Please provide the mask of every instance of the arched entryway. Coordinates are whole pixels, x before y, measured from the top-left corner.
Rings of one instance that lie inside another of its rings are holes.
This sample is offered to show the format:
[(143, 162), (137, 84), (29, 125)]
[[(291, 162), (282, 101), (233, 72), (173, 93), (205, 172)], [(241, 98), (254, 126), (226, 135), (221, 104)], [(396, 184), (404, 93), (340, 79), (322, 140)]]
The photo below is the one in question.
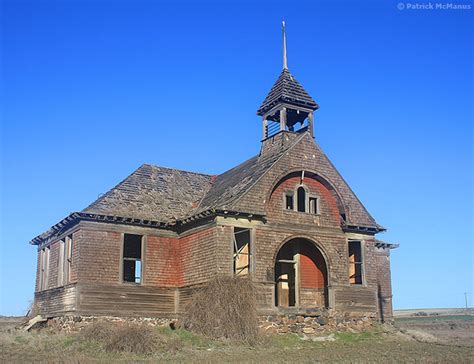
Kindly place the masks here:
[(287, 242), (280, 248), (275, 261), (275, 306), (286, 308), (290, 307), (313, 308), (318, 308), (327, 307), (327, 286), (328, 278), (327, 265), (323, 255), (314, 243), (308, 239), (296, 238)]

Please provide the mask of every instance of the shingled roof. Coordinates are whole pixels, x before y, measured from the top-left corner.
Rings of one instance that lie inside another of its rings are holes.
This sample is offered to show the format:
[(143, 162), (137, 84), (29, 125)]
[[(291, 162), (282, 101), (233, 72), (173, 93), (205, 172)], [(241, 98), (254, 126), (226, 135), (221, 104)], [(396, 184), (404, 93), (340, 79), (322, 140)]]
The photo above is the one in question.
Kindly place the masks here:
[(238, 198), (276, 162), (297, 140), (290, 143), (282, 144), (274, 148), (273, 152), (255, 156), (235, 167), (217, 176), (183, 171), (144, 164), (124, 180), (82, 211), (86, 213), (128, 217), (151, 220), (169, 223), (177, 220), (181, 220), (204, 211), (220, 209), (226, 210)]
[(82, 212), (127, 217), (165, 222), (171, 222), (185, 217), (192, 213), (211, 186), (211, 175), (190, 172), (144, 164), (124, 180), (83, 210)]
[(284, 68), (279, 77), (271, 89), (269, 93), (258, 110), (256, 115), (262, 116), (280, 102), (285, 102), (297, 106), (299, 106), (315, 110), (319, 108), (317, 104), (309, 94), (305, 90), (302, 86), (286, 68)]
[[(220, 211), (227, 211), (252, 214), (256, 216), (264, 214), (260, 201), (254, 201), (254, 207), (243, 212), (240, 201), (274, 165), (300, 143), (314, 142), (307, 132), (302, 134), (291, 133), (270, 144), (270, 148), (235, 167), (217, 176), (184, 171), (145, 164), (141, 166), (129, 176), (79, 213), (73, 213), (44, 233), (33, 239), (31, 243), (36, 244), (57, 234), (67, 225), (79, 219), (100, 220), (131, 224), (149, 222), (153, 226), (171, 226), (199, 215), (205, 216)], [(321, 169), (324, 175), (330, 176), (339, 187), (344, 202), (353, 213), (350, 223), (356, 226), (366, 226), (379, 230), (383, 230), (370, 215), (316, 144), (312, 144), (320, 163), (316, 168)]]

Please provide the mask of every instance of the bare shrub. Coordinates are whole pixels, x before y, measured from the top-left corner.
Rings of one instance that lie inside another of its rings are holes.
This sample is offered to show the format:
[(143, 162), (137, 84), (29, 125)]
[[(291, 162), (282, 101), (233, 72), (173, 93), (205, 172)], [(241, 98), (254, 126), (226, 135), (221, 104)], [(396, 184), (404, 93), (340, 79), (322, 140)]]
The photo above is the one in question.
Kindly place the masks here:
[(116, 324), (104, 322), (96, 322), (84, 328), (81, 333), (82, 338), (86, 340), (98, 342), (107, 352), (125, 352), (139, 354), (150, 354), (159, 349), (162, 344), (168, 344), (161, 340), (155, 329), (149, 326), (141, 324), (129, 324), (131, 323)]
[(194, 294), (183, 318), (183, 323), (184, 327), (196, 333), (215, 339), (225, 339), (253, 344), (259, 341), (259, 336), (258, 319), (256, 305), (256, 290), (251, 279), (234, 277), (218, 276), (201, 289)]

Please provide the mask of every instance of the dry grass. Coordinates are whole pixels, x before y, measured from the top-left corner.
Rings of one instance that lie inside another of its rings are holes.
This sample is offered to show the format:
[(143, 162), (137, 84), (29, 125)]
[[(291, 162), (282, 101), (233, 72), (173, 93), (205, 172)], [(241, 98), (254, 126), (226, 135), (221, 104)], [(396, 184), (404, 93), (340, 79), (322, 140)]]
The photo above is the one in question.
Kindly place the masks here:
[(179, 349), (177, 341), (167, 336), (159, 334), (156, 329), (144, 324), (140, 324), (100, 322), (96, 322), (84, 328), (81, 332), (80, 336), (83, 340), (96, 342), (107, 352), (120, 352), (147, 355), (151, 354), (157, 351), (168, 350), (174, 351)]
[[(316, 342), (305, 340), (293, 334), (270, 335), (261, 343), (253, 347), (245, 344), (207, 339), (182, 329), (172, 330), (168, 327), (153, 328), (158, 336), (158, 350), (150, 354), (137, 354), (129, 352), (107, 352), (99, 341), (107, 340), (108, 334), (101, 329), (95, 329), (91, 335), (97, 339), (85, 340), (81, 334), (67, 334), (51, 332), (47, 330), (28, 332), (12, 330), (0, 332), (0, 363), (58, 362), (79, 363), (99, 362), (104, 363), (127, 362), (175, 362), (179, 363), (186, 362), (221, 363), (225, 362), (246, 363), (328, 362), (377, 363), (421, 362), (442, 363), (472, 363), (473, 345), (467, 346), (421, 342), (405, 335), (396, 335), (396, 329), (387, 330), (383, 327), (377, 327), (370, 332), (337, 334), (333, 342)], [(457, 326), (452, 332), (453, 338), (458, 337), (467, 331), (467, 327)], [(181, 346), (176, 351), (172, 346), (173, 341)], [(112, 329), (116, 329), (118, 324), (111, 324)]]
[(214, 339), (222, 339), (241, 342), (253, 345), (259, 341), (258, 317), (256, 307), (256, 297), (254, 285), (250, 279), (246, 278), (239, 278), (223, 276), (219, 276), (211, 281), (193, 296), (190, 303), (186, 309), (186, 313), (183, 319), (183, 324), (185, 328), (195, 333)]

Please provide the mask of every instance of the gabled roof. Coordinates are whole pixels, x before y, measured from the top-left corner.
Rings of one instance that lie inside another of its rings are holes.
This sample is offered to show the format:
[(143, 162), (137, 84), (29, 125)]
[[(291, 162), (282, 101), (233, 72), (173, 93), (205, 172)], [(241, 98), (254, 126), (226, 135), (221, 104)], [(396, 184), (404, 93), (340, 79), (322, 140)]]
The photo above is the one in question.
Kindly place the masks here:
[(281, 156), (301, 139), (303, 135), (301, 135), (286, 143), (275, 143), (271, 152), (263, 153), (253, 157), (237, 166), (217, 176), (212, 186), (206, 194), (200, 204), (200, 211), (211, 209), (232, 209), (237, 199), (238, 199), (266, 173)]
[(284, 68), (279, 77), (271, 89), (269, 93), (258, 110), (256, 114), (262, 116), (279, 103), (288, 103), (297, 106), (299, 106), (314, 110), (318, 109), (319, 107), (313, 99), (305, 90), (302, 86), (286, 68)]
[(171, 222), (188, 216), (197, 206), (210, 187), (211, 175), (190, 172), (144, 164), (124, 180), (83, 210), (82, 212), (88, 213), (137, 218), (165, 222)]
[[(272, 168), (277, 166), (279, 161), (290, 153), (301, 153), (299, 149), (307, 147), (310, 142), (312, 155), (318, 162), (314, 167), (330, 178), (338, 188), (345, 205), (351, 210), (351, 226), (370, 227), (373, 232), (384, 230), (370, 215), (307, 132), (299, 134), (285, 132), (267, 146), (260, 154), (217, 176), (184, 171), (144, 164), (124, 180), (79, 213), (74, 213), (31, 241), (34, 245), (58, 235), (70, 224), (79, 220), (93, 220), (118, 223), (143, 225), (173, 229), (174, 226), (196, 218), (229, 211), (241, 214), (251, 214), (257, 217), (265, 215), (263, 198), (256, 201), (247, 195)], [(262, 191), (259, 196), (266, 194)]]

